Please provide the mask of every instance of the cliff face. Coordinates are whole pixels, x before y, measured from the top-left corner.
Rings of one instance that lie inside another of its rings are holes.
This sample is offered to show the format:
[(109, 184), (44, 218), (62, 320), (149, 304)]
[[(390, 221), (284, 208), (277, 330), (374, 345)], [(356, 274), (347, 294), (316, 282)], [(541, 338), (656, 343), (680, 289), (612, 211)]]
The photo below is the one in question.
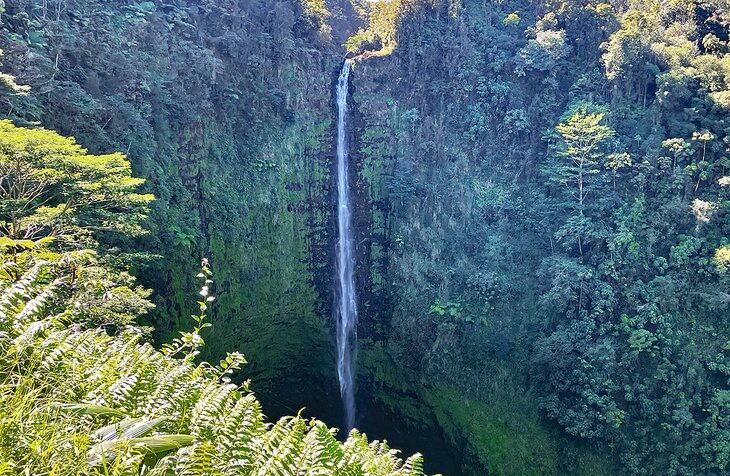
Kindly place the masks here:
[[(331, 313), (335, 231), (334, 136), (334, 83), (343, 58), (342, 43), (357, 23), (348, 2), (328, 2), (335, 17), (323, 17), (313, 1), (118, 2), (78, 0), (46, 7), (39, 1), (19, 1), (5, 6), (0, 67), (34, 88), (31, 96), (9, 99), (8, 113), (19, 121), (35, 122), (73, 136), (96, 152), (124, 150), (157, 198), (149, 222), (151, 233), (136, 246), (160, 258), (132, 262), (142, 282), (155, 290), (156, 309), (150, 320), (161, 343), (186, 326), (193, 310), (198, 257), (209, 256), (214, 271), (216, 300), (203, 357), (214, 361), (229, 351), (242, 350), (250, 361), (239, 378), (251, 378), (271, 418), (307, 406), (307, 411), (337, 426), (340, 420)], [(482, 31), (483, 10), (455, 19), (442, 7), (403, 18), (398, 48), (389, 56), (359, 61), (353, 74), (351, 148), (358, 264), (356, 275), (360, 304), (359, 404), (365, 429), (374, 437), (387, 438), (404, 449), (426, 452), (429, 468), (450, 473), (483, 471), (545, 474), (554, 471), (556, 447), (539, 422), (533, 395), (525, 392), (526, 368), (515, 363), (515, 330), (523, 326), (509, 290), (514, 268), (530, 268), (503, 237), (519, 231), (499, 224), (518, 211), (506, 198), (528, 155), (537, 153), (540, 137), (502, 128), (503, 115), (517, 107), (504, 90), (524, 84), (500, 82), (488, 89), (460, 90), (466, 66), (476, 60), (482, 69), (517, 51), (524, 38), (503, 28)], [(463, 113), (477, 94), (494, 97), (479, 123), (469, 124)], [(495, 250), (477, 271), (472, 264), (485, 242)], [(496, 33), (492, 48), (473, 57), (480, 41)], [(501, 77), (496, 73), (468, 80), (474, 89), (485, 81)], [(478, 136), (490, 144), (477, 151), (466, 139)], [(478, 290), (476, 300), (460, 292), (467, 285)], [(533, 102), (547, 101), (556, 84)], [(475, 283), (465, 281), (471, 272), (482, 278)], [(525, 394), (519, 404), (510, 407), (516, 394)]]
[[(523, 39), (497, 27), (477, 34), (469, 19), (484, 18), (484, 12), (453, 18), (427, 10), (423, 18), (404, 18), (403, 28), (412, 27), (390, 56), (372, 56), (357, 63), (352, 76), (355, 126), (352, 157), (358, 172), (359, 288), (361, 292), (360, 365), (365, 428), (375, 437), (387, 436), (397, 445), (421, 444), (420, 450), (439, 459), (439, 471), (479, 474), (559, 474), (562, 445), (578, 456), (577, 473), (611, 472), (606, 463), (554, 435), (538, 413), (537, 395), (529, 383), (529, 351), (540, 330), (535, 324), (535, 272), (541, 259), (529, 244), (535, 238), (526, 221), (526, 204), (534, 179), (534, 164), (546, 152), (538, 134), (507, 127), (503, 120), (512, 111), (530, 108), (528, 101), (545, 109), (533, 112), (531, 130), (546, 129), (563, 105), (548, 99), (562, 86), (556, 83), (537, 93), (527, 81), (509, 80), (489, 68), (496, 55), (515, 55)], [(412, 434), (431, 434), (430, 441), (415, 442)], [(409, 429), (410, 439), (394, 429), (399, 425)], [(377, 415), (389, 415), (400, 423), (393, 425)], [(439, 455), (439, 448), (459, 448)]]
[(727, 459), (706, 449), (728, 436), (724, 411), (703, 410), (728, 394), (726, 346), (727, 277), (720, 261), (727, 239), (727, 180), (729, 67), (727, 8), (712, 0), (674, 4), (577, 1), (535, 2), (432, 1), (400, 0), (377, 21), (392, 14), (391, 27), (373, 21), (363, 44), (385, 44), (383, 54), (363, 53), (353, 73), (353, 99), (357, 110), (353, 160), (357, 163), (362, 304), (360, 369), (372, 407), (398, 415), (415, 429), (433, 428), (457, 449), (463, 471), (472, 474), (718, 474), (728, 470)]

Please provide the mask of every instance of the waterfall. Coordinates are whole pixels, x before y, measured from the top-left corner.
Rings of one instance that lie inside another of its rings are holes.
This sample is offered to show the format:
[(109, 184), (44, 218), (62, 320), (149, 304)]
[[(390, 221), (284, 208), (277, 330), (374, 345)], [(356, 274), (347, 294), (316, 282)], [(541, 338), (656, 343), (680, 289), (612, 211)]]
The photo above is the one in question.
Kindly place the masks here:
[(354, 280), (354, 269), (355, 259), (352, 232), (352, 221), (350, 199), (350, 190), (348, 178), (348, 147), (346, 133), (348, 84), (351, 65), (351, 60), (345, 60), (337, 84), (337, 102), (338, 112), (337, 135), (338, 221), (339, 238), (336, 251), (338, 280), (337, 311), (337, 349), (338, 353), (337, 370), (345, 416), (345, 431), (349, 432), (354, 427), (356, 410), (355, 401), (354, 367), (356, 352), (357, 307)]

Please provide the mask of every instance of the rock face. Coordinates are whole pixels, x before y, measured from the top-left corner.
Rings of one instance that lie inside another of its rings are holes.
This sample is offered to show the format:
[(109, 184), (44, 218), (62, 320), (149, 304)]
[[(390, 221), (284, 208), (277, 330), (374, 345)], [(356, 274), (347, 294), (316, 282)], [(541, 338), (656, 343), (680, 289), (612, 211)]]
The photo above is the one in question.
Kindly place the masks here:
[[(406, 447), (413, 443), (428, 455), (437, 455), (438, 469), (450, 474), (560, 474), (562, 445), (578, 462), (574, 469), (579, 473), (612, 473), (610, 464), (561, 437), (540, 417), (535, 389), (531, 386), (530, 354), (544, 324), (536, 308), (541, 284), (536, 272), (549, 245), (536, 221), (542, 218), (529, 207), (543, 179), (539, 171), (547, 151), (541, 133), (556, 123), (569, 99), (564, 93), (586, 67), (589, 71), (597, 63), (599, 40), (589, 46), (589, 60), (571, 58), (582, 67), (559, 71), (521, 66), (521, 52), (529, 40), (522, 31), (502, 22), (503, 12), (486, 2), (409, 2), (400, 16), (391, 54), (365, 54), (356, 58), (351, 80), (354, 126), (350, 159), (357, 166), (355, 227), (358, 234), (358, 268), (361, 407), (365, 408), (364, 427), (374, 437), (388, 436), (394, 443)], [(419, 434), (428, 434), (430, 441), (417, 441)]]
[[(60, 10), (45, 9), (40, 1), (14, 2), (3, 12), (0, 67), (33, 87), (34, 96), (8, 98), (10, 113), (19, 121), (36, 122), (76, 137), (96, 152), (124, 150), (156, 199), (149, 224), (151, 233), (138, 246), (163, 258), (134, 264), (142, 282), (156, 291), (153, 324), (160, 343), (172, 338), (193, 313), (197, 259), (208, 255), (215, 275), (215, 303), (203, 357), (214, 361), (228, 351), (241, 350), (249, 360), (241, 378), (251, 378), (271, 418), (303, 408), (334, 425), (340, 424), (332, 316), (335, 230), (335, 85), (343, 57), (341, 45), (356, 25), (350, 7), (328, 24), (337, 26), (333, 40), (327, 38), (328, 23), (309, 7), (318, 2), (281, 1), (127, 2), (68, 0)], [(373, 437), (386, 438), (406, 451), (425, 451), (432, 469), (457, 474), (464, 467), (479, 474), (487, 467), (498, 473), (506, 462), (502, 447), (518, 447), (527, 465), (540, 470), (553, 462), (536, 462), (527, 442), (510, 438), (520, 427), (493, 417), (499, 411), (455, 385), (474, 373), (456, 353), (446, 357), (442, 350), (460, 346), (466, 339), (452, 321), (463, 317), (457, 301), (440, 303), (464, 277), (453, 272), (468, 257), (459, 241), (471, 231), (473, 194), (458, 173), (476, 174), (476, 160), (460, 145), (464, 129), (453, 108), (464, 108), (468, 97), (446, 97), (443, 87), (458, 74), (461, 58), (435, 37), (463, 30), (439, 9), (427, 33), (419, 32), (417, 18), (405, 23), (399, 48), (391, 56), (361, 55), (352, 74), (350, 142), (359, 307), (359, 402), (365, 428)], [(532, 416), (527, 422), (540, 442), (547, 438)], [(443, 305), (449, 319), (434, 319), (433, 308)], [(514, 149), (497, 168), (519, 160)], [(498, 361), (487, 367), (503, 375), (506, 364)], [(504, 353), (510, 344), (496, 336), (494, 345)], [(476, 427), (485, 441), (468, 439)], [(427, 55), (417, 49), (419, 41), (429, 47)], [(500, 136), (493, 144), (516, 143)], [(490, 120), (501, 122), (501, 111)], [(536, 408), (532, 401), (519, 407)]]
[[(34, 95), (7, 99), (10, 112), (19, 121), (36, 122), (76, 137), (96, 152), (123, 150), (156, 197), (149, 224), (151, 232), (138, 246), (163, 258), (134, 264), (142, 282), (156, 291), (153, 321), (158, 342), (171, 339), (193, 313), (197, 259), (208, 255), (215, 275), (215, 303), (203, 357), (214, 361), (228, 351), (241, 350), (249, 360), (241, 378), (251, 378), (271, 418), (303, 408), (332, 424), (340, 424), (332, 315), (335, 236), (335, 85), (343, 57), (342, 42), (356, 26), (350, 7), (328, 23), (308, 3), (296, 0), (136, 2), (70, 0), (53, 12), (40, 1), (14, 2), (3, 12), (0, 68), (33, 87)], [(514, 250), (504, 248), (503, 258), (476, 270), (484, 298), (465, 303), (460, 298), (469, 270), (463, 266), (477, 251), (463, 244), (476, 237), (498, 249), (501, 236), (516, 231), (497, 226), (510, 213), (519, 212), (503, 200), (540, 138), (503, 128), (502, 119), (520, 109), (504, 97), (505, 87), (526, 88), (520, 82), (491, 84), (492, 105), (474, 125), (462, 115), (476, 92), (447, 91), (463, 74), (466, 56), (440, 38), (451, 38), (472, 49), (465, 31), (475, 28), (439, 9), (404, 19), (399, 46), (391, 56), (361, 55), (352, 73), (350, 143), (359, 308), (359, 402), (365, 428), (373, 437), (386, 438), (406, 451), (425, 451), (430, 469), (456, 474), (461, 470), (520, 473), (524, 466), (545, 474), (553, 470), (555, 448), (535, 414), (536, 405), (529, 395), (511, 412), (532, 411), (528, 417), (498, 418), (508, 397), (483, 390), (496, 374), (516, 393), (522, 392), (527, 370), (499, 357), (509, 354), (513, 341), (504, 337), (521, 324), (509, 301), (506, 267), (514, 263)], [(479, 57), (480, 65), (497, 63), (505, 52), (498, 48)], [(487, 327), (467, 321), (488, 307), (493, 316)], [(488, 137), (480, 151), (466, 145), (465, 138)], [(485, 193), (494, 193), (501, 202), (474, 196), (474, 183)], [(451, 350), (464, 346), (474, 352), (471, 359)], [(333, 40), (327, 37), (329, 24), (337, 26)], [(496, 159), (485, 167), (482, 155)], [(486, 349), (478, 336), (494, 344)], [(517, 143), (532, 145), (518, 151)]]

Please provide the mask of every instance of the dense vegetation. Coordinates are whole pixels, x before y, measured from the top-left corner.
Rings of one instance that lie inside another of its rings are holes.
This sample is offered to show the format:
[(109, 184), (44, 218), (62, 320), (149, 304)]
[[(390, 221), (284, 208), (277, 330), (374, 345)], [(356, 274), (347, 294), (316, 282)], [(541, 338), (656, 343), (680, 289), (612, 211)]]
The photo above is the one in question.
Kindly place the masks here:
[(240, 353), (230, 353), (216, 366), (194, 362), (203, 341), (212, 282), (207, 261), (203, 261), (200, 312), (193, 316), (194, 328), (159, 351), (143, 341), (143, 330), (133, 324), (134, 314), (151, 306), (129, 276), (116, 274), (103, 258), (105, 248), (73, 246), (93, 240), (101, 231), (128, 234), (140, 229), (111, 225), (144, 217), (143, 213), (125, 208), (152, 199), (133, 192), (143, 180), (132, 178), (124, 155), (91, 156), (72, 141), (48, 130), (19, 128), (3, 121), (0, 133), (0, 188), (5, 194), (0, 224), (3, 228), (0, 250), (0, 474), (117, 475), (141, 474), (160, 475), (388, 474), (411, 475), (423, 474), (419, 455), (402, 462), (385, 443), (371, 442), (354, 430), (343, 444), (335, 440), (335, 432), (316, 420), (307, 421), (300, 416), (283, 418), (273, 425), (266, 423), (260, 405), (247, 386), (232, 385), (229, 375), (246, 362)]
[[(41, 124), (77, 138), (99, 157), (122, 149), (157, 200), (148, 204), (142, 193), (112, 222), (133, 234), (99, 230), (104, 265), (129, 270), (155, 292), (148, 319), (158, 343), (167, 342), (194, 309), (188, 297), (196, 288), (193, 256), (208, 256), (216, 277), (216, 303), (203, 355), (211, 360), (241, 348), (252, 361), (232, 378), (248, 378), (275, 415), (304, 406), (330, 423), (339, 424), (330, 313), (333, 242), (333, 83), (345, 53), (357, 59), (352, 78), (354, 124), (351, 136), (358, 250), (360, 407), (366, 410), (360, 425), (407, 443), (438, 455), (443, 441), (451, 447), (433, 468), (470, 474), (551, 474), (717, 475), (730, 472), (730, 329), (727, 322), (730, 240), (727, 217), (730, 180), (730, 9), (724, 0), (398, 0), (386, 2), (297, 0), (141, 1), (19, 0), (3, 3), (0, 65), (2, 92), (3, 113), (19, 125)], [(98, 218), (80, 205), (72, 247), (89, 237), (84, 220)], [(150, 209), (149, 234), (134, 236), (139, 207)], [(35, 217), (67, 223), (56, 202)], [(122, 323), (93, 315), (85, 321), (112, 331)], [(148, 291), (128, 283), (139, 314)], [(115, 175), (101, 179), (123, 187)]]
[[(617, 458), (626, 474), (725, 474), (729, 468), (728, 343), (726, 254), (730, 71), (727, 4), (720, 2), (688, 1), (421, 2), (403, 0), (393, 17), (392, 56), (363, 61), (354, 82), (364, 124), (359, 134), (364, 183), (373, 199), (372, 228), (382, 235), (388, 255), (372, 273), (386, 273), (395, 305), (386, 336), (388, 354), (428, 384), (421, 397), (434, 406), (440, 423), (461, 418), (451, 404), (443, 409), (441, 387), (457, 388), (472, 401), (488, 403), (473, 410), (484, 423), (466, 430), (445, 426), (458, 443), (470, 446), (480, 465), (497, 473), (612, 472), (586, 469), (583, 449)], [(527, 447), (517, 436), (532, 427), (524, 418), (536, 407), (577, 443), (528, 453), (528, 467), (513, 466)], [(402, 386), (396, 379), (385, 385)]]
[[(251, 360), (248, 370), (261, 391), (285, 381), (315, 382), (326, 391), (337, 390), (331, 342), (325, 327), (327, 305), (313, 283), (330, 279), (325, 268), (309, 265), (311, 255), (326, 263), (330, 234), (327, 154), (331, 145), (327, 134), (332, 120), (327, 105), (331, 92), (327, 77), (338, 61), (317, 1), (283, 1), (272, 10), (270, 1), (133, 2), (64, 0), (4, 2), (1, 70), (15, 75), (18, 84), (31, 86), (31, 93), (9, 97), (3, 110), (22, 124), (40, 124), (76, 138), (94, 152), (123, 151), (132, 159), (135, 172), (158, 199), (151, 204), (150, 233), (140, 240), (146, 253), (165, 259), (136, 256), (130, 263), (147, 287), (155, 290), (155, 336), (162, 342), (171, 338), (194, 310), (188, 298), (195, 288), (195, 257), (208, 256), (217, 276), (215, 319), (225, 325), (213, 327), (205, 355), (215, 359), (231, 348), (245, 348)], [(290, 364), (301, 356), (299, 349), (316, 349), (305, 367), (295, 370)], [(301, 402), (290, 401), (288, 406), (296, 411)]]

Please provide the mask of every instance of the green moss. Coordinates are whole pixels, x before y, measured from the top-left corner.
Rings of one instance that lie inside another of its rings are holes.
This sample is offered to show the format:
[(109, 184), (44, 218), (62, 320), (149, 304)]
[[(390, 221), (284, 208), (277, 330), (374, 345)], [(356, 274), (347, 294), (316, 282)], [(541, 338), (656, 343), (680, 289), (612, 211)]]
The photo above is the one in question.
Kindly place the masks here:
[(408, 421), (414, 427), (424, 426), (428, 425), (429, 415), (423, 412), (424, 407), (419, 394), (413, 391), (418, 389), (412, 380), (384, 349), (382, 342), (374, 342), (368, 339), (361, 339), (358, 343), (358, 371), (361, 380), (369, 381), (369, 395), (392, 411)]
[[(249, 168), (243, 175), (243, 196), (231, 199), (239, 211), (234, 227), (221, 221), (219, 215), (213, 218), (210, 244), (212, 261), (216, 274), (216, 292), (218, 296), (214, 318), (218, 320), (212, 331), (206, 352), (212, 359), (230, 350), (243, 350), (251, 363), (244, 371), (254, 378), (259, 388), (281, 384), (297, 372), (330, 373), (331, 364), (334, 360), (327, 323), (318, 310), (321, 297), (315, 287), (314, 278), (313, 248), (319, 240), (328, 239), (323, 233), (313, 237), (311, 230), (329, 219), (326, 212), (317, 207), (317, 203), (324, 203), (326, 173), (313, 157), (325, 146), (324, 136), (329, 120), (302, 123), (300, 127), (272, 131), (272, 137), (261, 154), (272, 166), (253, 171)], [(292, 367), (291, 362), (302, 362), (301, 368)]]
[(455, 444), (465, 444), (470, 455), (480, 467), (486, 468), (490, 474), (501, 475), (507, 474), (538, 475), (557, 474), (557, 454), (555, 443), (537, 419), (511, 411), (504, 411), (496, 406), (461, 397), (453, 391), (443, 388), (438, 388), (428, 392), (426, 397), (433, 410), (440, 425)]
[[(404, 370), (379, 342), (363, 341), (358, 349), (361, 378), (369, 382), (368, 389), (369, 395), (404, 420), (417, 432), (437, 428), (463, 457), (463, 474), (518, 475), (554, 475), (566, 473), (561, 467), (561, 441), (557, 440), (536, 410), (536, 404), (524, 405), (524, 395), (510, 400), (508, 391), (500, 398), (487, 402), (465, 397), (455, 390), (414, 380), (414, 373)], [(577, 456), (574, 475), (600, 475), (614, 472), (606, 459), (587, 450), (569, 446)]]

